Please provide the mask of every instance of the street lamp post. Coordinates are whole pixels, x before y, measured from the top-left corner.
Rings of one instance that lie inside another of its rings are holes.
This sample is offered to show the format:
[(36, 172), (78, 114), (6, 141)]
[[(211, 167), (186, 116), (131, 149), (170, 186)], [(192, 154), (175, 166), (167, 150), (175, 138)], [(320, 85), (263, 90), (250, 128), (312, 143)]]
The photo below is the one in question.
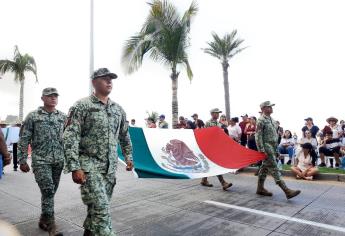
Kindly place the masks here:
[(89, 90), (90, 96), (93, 92), (93, 89), (91, 77), (94, 70), (94, 38), (93, 40), (94, 32), (94, 0), (90, 0), (90, 65), (89, 63), (90, 69), (90, 77), (89, 86)]

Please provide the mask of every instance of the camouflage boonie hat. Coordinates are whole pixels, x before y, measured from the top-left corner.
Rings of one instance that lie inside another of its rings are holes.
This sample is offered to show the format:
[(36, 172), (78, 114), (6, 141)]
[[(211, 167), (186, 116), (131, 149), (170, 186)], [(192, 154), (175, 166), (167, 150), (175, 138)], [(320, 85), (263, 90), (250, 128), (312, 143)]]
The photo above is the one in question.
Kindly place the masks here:
[(48, 96), (54, 94), (58, 95), (59, 97), (59, 94), (56, 88), (49, 87), (44, 89), (43, 88), (42, 95), (43, 96)]
[(217, 108), (213, 108), (215, 109), (211, 109), (210, 112), (211, 113), (222, 113), (222, 111), (221, 111)]
[(261, 109), (265, 107), (271, 107), (276, 105), (274, 103), (273, 105), (270, 101), (266, 101), (262, 103), (261, 102), (260, 107)]
[(112, 78), (112, 79), (116, 79), (118, 76), (114, 73), (110, 72), (107, 68), (100, 68), (96, 70), (95, 70), (91, 77), (92, 80), (96, 79), (100, 77), (108, 76)]

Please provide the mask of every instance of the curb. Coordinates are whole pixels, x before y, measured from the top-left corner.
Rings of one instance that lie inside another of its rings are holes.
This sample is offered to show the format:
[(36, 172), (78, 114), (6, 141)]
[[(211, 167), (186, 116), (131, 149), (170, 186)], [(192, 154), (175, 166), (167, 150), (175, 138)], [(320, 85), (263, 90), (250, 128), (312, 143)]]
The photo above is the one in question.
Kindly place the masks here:
[[(316, 175), (314, 179), (317, 180), (325, 180), (332, 181), (345, 182), (345, 174), (334, 174), (328, 173), (330, 174), (321, 173), (320, 175), (320, 173)], [(254, 173), (256, 172), (258, 168), (256, 167), (247, 167), (240, 170), (239, 169), (239, 173), (243, 172), (246, 173)], [(295, 177), (295, 175), (290, 171), (286, 170), (282, 170), (280, 171), (283, 176)]]

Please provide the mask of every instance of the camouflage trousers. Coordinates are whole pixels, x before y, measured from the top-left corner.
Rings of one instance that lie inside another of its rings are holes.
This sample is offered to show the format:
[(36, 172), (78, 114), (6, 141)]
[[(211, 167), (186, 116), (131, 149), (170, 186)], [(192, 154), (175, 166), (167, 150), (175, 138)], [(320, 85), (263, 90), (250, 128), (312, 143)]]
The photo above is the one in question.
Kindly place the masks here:
[(54, 216), (54, 197), (59, 185), (62, 169), (63, 171), (63, 162), (52, 164), (37, 164), (33, 166), (33, 172), (37, 183), (40, 189), (41, 193), (41, 207), (42, 215), (49, 217)]
[(276, 150), (272, 147), (273, 148), (269, 148), (265, 147), (266, 153), (267, 156), (265, 160), (263, 160), (262, 164), (259, 170), (258, 177), (259, 179), (264, 181), (266, 179), (267, 175), (267, 174), (271, 174), (277, 184), (284, 181), (281, 178), (281, 174), (278, 168), (276, 160)]
[(90, 230), (94, 235), (101, 236), (114, 236), (115, 234), (112, 229), (112, 225), (110, 211), (110, 204), (113, 191), (116, 181), (115, 174), (104, 174), (97, 172), (90, 172), (86, 174), (86, 183), (81, 186), (81, 196), (84, 204), (87, 205), (87, 216), (84, 222), (84, 228)]

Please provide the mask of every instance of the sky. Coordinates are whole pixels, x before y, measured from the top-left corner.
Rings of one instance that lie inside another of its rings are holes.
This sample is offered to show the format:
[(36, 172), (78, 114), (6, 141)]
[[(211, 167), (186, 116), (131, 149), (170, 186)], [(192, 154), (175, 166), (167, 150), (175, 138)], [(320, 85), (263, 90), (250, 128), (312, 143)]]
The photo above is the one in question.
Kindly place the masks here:
[[(269, 100), (275, 104), (273, 118), (280, 121), (282, 126), (299, 134), (306, 117), (313, 117), (316, 125), (322, 128), (329, 116), (345, 119), (342, 106), (345, 71), (343, 66), (345, 54), (344, 2), (340, 0), (262, 0), (258, 1), (252, 0), (197, 0), (199, 10), (191, 25), (189, 59), (194, 74), (193, 81), (189, 81), (182, 67), (179, 79), (178, 97), (179, 105), (179, 114), (189, 118), (194, 113), (198, 113), (202, 119), (207, 120), (210, 116), (209, 111), (216, 107), (224, 111), (224, 92), (221, 62), (202, 51), (211, 39), (212, 32), (222, 35), (236, 29), (240, 38), (244, 39), (243, 46), (249, 46), (230, 61), (229, 73), (231, 117), (246, 114), (258, 116), (260, 102)], [(42, 89), (46, 87), (56, 87), (60, 94), (58, 108), (67, 113), (70, 106), (79, 99), (89, 95), (89, 42), (90, 2), (86, 0), (0, 0), (0, 59), (9, 59), (13, 57), (14, 46), (18, 45), (21, 53), (28, 53), (36, 59), (39, 83), (36, 83), (33, 75), (28, 73), (26, 77), (25, 92), (24, 115), (40, 106)], [(116, 1), (112, 0), (94, 0), (94, 68), (105, 67), (118, 74), (119, 78), (114, 81), (113, 91), (110, 97), (124, 108), (129, 119), (136, 118), (138, 125), (143, 126), (147, 111), (155, 111), (166, 116), (171, 124), (171, 82), (169, 69), (146, 58), (141, 68), (131, 75), (125, 75), (121, 62), (122, 49), (126, 40), (139, 31), (149, 11), (147, 0)], [(13, 81), (13, 74), (1, 75), (0, 86), (0, 118), (5, 119), (7, 115), (18, 115), (19, 99), (19, 85)], [(192, 2), (187, 0), (172, 1), (182, 14)]]

